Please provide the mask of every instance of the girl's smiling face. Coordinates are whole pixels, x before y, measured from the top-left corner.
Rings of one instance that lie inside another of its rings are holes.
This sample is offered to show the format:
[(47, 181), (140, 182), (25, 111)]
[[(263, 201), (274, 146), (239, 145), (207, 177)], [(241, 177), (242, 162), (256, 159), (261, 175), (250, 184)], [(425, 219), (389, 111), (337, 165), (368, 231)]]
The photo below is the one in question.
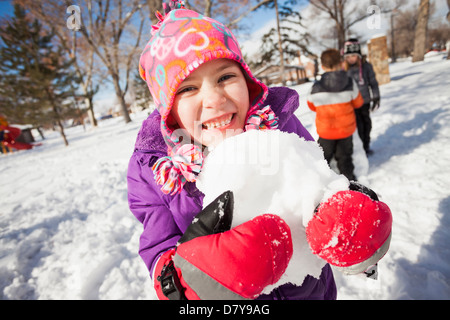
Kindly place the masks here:
[(208, 147), (216, 145), (226, 137), (233, 136), (243, 132), (246, 118), (250, 106), (247, 82), (239, 64), (229, 59), (216, 59), (205, 63), (191, 73), (179, 86), (176, 92), (171, 114), (177, 125), (188, 132), (193, 139)]

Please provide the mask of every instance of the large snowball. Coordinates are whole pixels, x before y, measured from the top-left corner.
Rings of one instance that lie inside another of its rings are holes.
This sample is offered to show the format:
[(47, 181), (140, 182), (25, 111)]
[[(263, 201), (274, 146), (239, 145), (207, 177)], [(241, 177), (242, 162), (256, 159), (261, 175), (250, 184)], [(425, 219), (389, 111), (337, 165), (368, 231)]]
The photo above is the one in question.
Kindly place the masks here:
[(264, 213), (269, 213), (278, 215), (284, 219), (291, 229), (294, 251), (293, 256), (285, 273), (278, 283), (263, 291), (268, 294), (274, 287), (290, 282), (299, 286), (308, 274), (319, 278), (324, 261), (312, 254), (306, 240), (305, 227), (312, 216), (317, 205), (335, 193), (342, 190), (348, 190), (349, 182), (343, 175), (339, 175), (332, 171), (323, 157), (323, 153), (320, 147), (316, 142), (306, 141), (295, 134), (284, 133), (278, 130), (262, 131), (252, 130), (226, 139), (206, 156), (202, 171), (197, 180), (197, 186), (205, 195), (204, 202), (205, 206), (225, 191), (229, 190), (233, 192), (235, 202), (233, 220), (233, 227)]

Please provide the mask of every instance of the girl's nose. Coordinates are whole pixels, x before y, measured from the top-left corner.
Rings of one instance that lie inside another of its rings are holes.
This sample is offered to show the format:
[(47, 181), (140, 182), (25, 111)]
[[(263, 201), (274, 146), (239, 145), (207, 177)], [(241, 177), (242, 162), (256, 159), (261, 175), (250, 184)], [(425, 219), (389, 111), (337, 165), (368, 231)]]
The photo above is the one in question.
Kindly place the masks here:
[(218, 109), (222, 107), (226, 101), (226, 99), (221, 89), (216, 87), (212, 88), (209, 88), (203, 92), (203, 108), (216, 109)]

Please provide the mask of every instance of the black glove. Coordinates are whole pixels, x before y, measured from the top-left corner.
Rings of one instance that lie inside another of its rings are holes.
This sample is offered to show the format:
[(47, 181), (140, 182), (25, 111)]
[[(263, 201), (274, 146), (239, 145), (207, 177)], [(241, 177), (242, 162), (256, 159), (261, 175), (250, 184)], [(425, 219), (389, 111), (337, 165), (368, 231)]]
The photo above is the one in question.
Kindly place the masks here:
[(371, 110), (372, 112), (376, 110), (380, 107), (380, 98), (376, 98), (372, 99), (372, 100), (370, 108), (370, 112)]

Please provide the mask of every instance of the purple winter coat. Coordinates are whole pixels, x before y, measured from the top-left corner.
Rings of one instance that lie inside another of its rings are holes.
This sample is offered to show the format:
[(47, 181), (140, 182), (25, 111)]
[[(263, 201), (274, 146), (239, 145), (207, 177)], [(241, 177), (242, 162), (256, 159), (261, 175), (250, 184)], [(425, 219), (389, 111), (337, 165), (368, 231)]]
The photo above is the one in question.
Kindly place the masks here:
[[(138, 134), (134, 152), (131, 157), (129, 164), (127, 177), (128, 183), (128, 198), (130, 210), (143, 225), (144, 229), (140, 238), (139, 253), (151, 274), (160, 255), (174, 247), (193, 219), (202, 209), (204, 195), (196, 188), (195, 183), (187, 183), (181, 193), (173, 196), (164, 194), (153, 178), (152, 166), (159, 157), (167, 156), (167, 147), (160, 131), (160, 122), (161, 118), (158, 112), (154, 111), (143, 123)], [(336, 299), (336, 287), (331, 268), (328, 263), (323, 269), (319, 280), (307, 275), (301, 287), (290, 284), (284, 284), (267, 295), (262, 295), (257, 299), (285, 299), (289, 300), (310, 299)], [(270, 88), (266, 102), (280, 119), (278, 129), (286, 132), (295, 133), (308, 140), (314, 140), (309, 133), (293, 113), (299, 106), (298, 94), (293, 90), (285, 87)]]

